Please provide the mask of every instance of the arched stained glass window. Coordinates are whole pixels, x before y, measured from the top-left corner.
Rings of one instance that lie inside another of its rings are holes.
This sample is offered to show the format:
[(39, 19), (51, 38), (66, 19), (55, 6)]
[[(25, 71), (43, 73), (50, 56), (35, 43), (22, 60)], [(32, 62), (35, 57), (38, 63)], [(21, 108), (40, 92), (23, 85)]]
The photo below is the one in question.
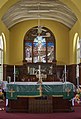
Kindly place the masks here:
[(40, 27), (36, 26), (37, 27), (34, 27), (27, 31), (26, 35), (25, 33), (24, 42), (24, 58), (22, 59), (24, 59), (23, 63), (24, 61), (24, 66), (26, 66), (27, 70), (27, 74), (30, 78), (32, 80), (49, 80), (53, 81), (55, 76), (56, 76), (56, 51), (55, 38), (53, 34), (48, 28), (44, 27)]
[(3, 49), (3, 40), (1, 35), (0, 37), (0, 49), (4, 50)]
[(24, 47), (25, 45), (24, 50), (24, 60), (25, 60), (30, 63), (40, 63), (38, 62), (45, 63), (50, 63), (54, 61), (55, 59), (56, 61), (55, 52), (55, 39), (53, 34), (49, 29), (45, 27), (41, 27), (41, 33), (38, 33), (38, 26), (34, 27), (27, 32), (24, 39)]
[(80, 57), (80, 39), (78, 34), (77, 33), (76, 42), (77, 40), (76, 45), (76, 65), (77, 63), (76, 72), (76, 76), (77, 82), (77, 86), (79, 86), (79, 69)]

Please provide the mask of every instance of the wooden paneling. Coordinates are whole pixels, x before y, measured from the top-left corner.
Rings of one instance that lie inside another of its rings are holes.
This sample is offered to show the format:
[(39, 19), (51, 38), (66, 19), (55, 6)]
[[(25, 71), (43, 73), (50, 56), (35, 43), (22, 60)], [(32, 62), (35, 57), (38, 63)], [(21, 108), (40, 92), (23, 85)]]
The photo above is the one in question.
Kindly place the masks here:
[(64, 99), (61, 97), (54, 97), (52, 98), (53, 102), (53, 112), (62, 111), (74, 111), (72, 109), (72, 105), (71, 101), (67, 100), (68, 99)]
[(3, 66), (3, 80), (7, 80), (8, 76), (10, 76), (13, 82), (14, 76), (13, 71), (14, 73), (13, 65), (9, 65), (5, 64)]
[(76, 65), (74, 64), (70, 65), (68, 65), (67, 68), (67, 81), (69, 81), (76, 85), (77, 85), (76, 78)]
[[(36, 75), (29, 75), (27, 71), (27, 64), (22, 64), (24, 65), (16, 65), (16, 81), (38, 81), (38, 78), (37, 80)], [(53, 75), (47, 75), (47, 78), (45, 79), (42, 80), (44, 81), (62, 81), (60, 79), (64, 78), (63, 77), (64, 69), (64, 65), (55, 65), (55, 69), (54, 70)], [(68, 65), (67, 68), (67, 81), (69, 81), (75, 84), (76, 86), (76, 65), (74, 64), (72, 65)], [(13, 81), (14, 77), (14, 73), (13, 75), (14, 70), (14, 66), (12, 65), (4, 65), (3, 69), (4, 73), (3, 78), (4, 76), (4, 80), (7, 80), (7, 76), (10, 76), (11, 77), (11, 81)], [(81, 83), (81, 63), (80, 65), (80, 85)]]
[(16, 99), (18, 100), (9, 100), (9, 103), (6, 109), (7, 112), (21, 112), (19, 111), (24, 112), (32, 113), (30, 112), (36, 113), (40, 113), (47, 112), (45, 113), (52, 112), (57, 112), (61, 111), (59, 112), (64, 111), (62, 112), (69, 111), (73, 111), (72, 106), (72, 105), (71, 101), (67, 100), (68, 99), (64, 99), (61, 97), (54, 97), (50, 96), (46, 96), (44, 97), (32, 97), (28, 98), (28, 97), (26, 98), (22, 98), (24, 97), (20, 98)]
[(16, 111), (23, 112), (27, 112), (28, 110), (28, 98), (21, 98), (23, 97), (19, 98), (16, 100), (9, 100), (8, 106), (6, 107), (6, 111), (11, 112), (18, 112)]
[(81, 62), (79, 65), (79, 83), (81, 86)]
[[(76, 86), (76, 65), (74, 64), (70, 65), (65, 66), (67, 67), (66, 70), (66, 80), (75, 84)], [(61, 79), (64, 78), (64, 65), (57, 65), (57, 78)]]
[(57, 80), (58, 78), (60, 82), (60, 79), (64, 78), (63, 77), (64, 69), (64, 65), (57, 65), (56, 68)]

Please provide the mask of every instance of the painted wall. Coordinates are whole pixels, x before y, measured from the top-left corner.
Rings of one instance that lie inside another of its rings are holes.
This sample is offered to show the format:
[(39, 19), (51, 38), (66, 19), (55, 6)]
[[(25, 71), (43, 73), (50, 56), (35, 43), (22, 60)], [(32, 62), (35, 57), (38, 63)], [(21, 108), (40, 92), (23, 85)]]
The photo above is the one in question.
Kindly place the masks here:
[(3, 59), (4, 64), (8, 64), (9, 62), (9, 49), (10, 51), (9, 45), (10, 47), (9, 42), (9, 31), (6, 27), (2, 22), (1, 20), (0, 23), (0, 29), (1, 27), (0, 31), (0, 35), (2, 35), (3, 32), (5, 36), (5, 39), (3, 40), (4, 46), (4, 54), (3, 52), (4, 61)]
[[(69, 48), (68, 50), (69, 44), (69, 29), (65, 26), (64, 25), (57, 22), (46, 20), (41, 20), (41, 26), (44, 26), (50, 29), (53, 33), (56, 39), (56, 54), (57, 64), (69, 64)], [(38, 23), (38, 21), (36, 20), (32, 20), (30, 21), (25, 21), (18, 24), (14, 26), (10, 29), (10, 62), (8, 63), (13, 64), (22, 64), (23, 58), (23, 41), (25, 33), (31, 28), (37, 25)]]
[[(59, 0), (65, 4), (66, 4), (67, 6), (70, 7), (70, 8), (75, 14), (77, 16), (78, 19), (78, 22), (74, 25), (74, 27), (71, 29), (71, 31), (69, 32), (69, 38), (68, 38), (68, 33), (66, 33), (67, 35), (65, 35), (65, 31), (68, 32), (68, 29), (66, 27), (60, 24), (59, 26), (59, 23), (55, 23), (55, 24), (53, 24), (53, 21), (51, 21), (52, 23), (49, 24), (47, 24), (48, 22), (46, 21), (46, 22), (45, 21), (43, 25), (45, 25), (48, 26), (52, 31), (54, 31), (55, 37), (56, 37), (57, 41), (56, 41), (56, 47), (57, 49), (56, 49), (56, 57), (58, 61), (57, 63), (62, 64), (62, 63), (66, 63), (66, 62), (68, 63), (71, 64), (71, 63), (75, 63), (76, 62), (75, 56), (76, 54), (75, 53), (74, 45), (73, 45), (73, 38), (74, 38), (74, 34), (77, 32), (78, 32), (81, 38), (81, 32), (80, 32), (81, 31), (81, 5), (80, 5), (81, 4), (81, 0), (70, 0), (70, 3), (69, 0)], [(23, 59), (23, 50), (20, 49), (23, 49), (23, 45), (21, 44), (21, 41), (23, 43), (22, 39), (23, 40), (23, 38), (25, 34), (24, 34), (27, 30), (33, 26), (37, 25), (37, 22), (33, 22), (31, 23), (29, 21), (26, 23), (23, 24), (23, 23), (21, 25), (19, 24), (13, 27), (12, 30), (10, 30), (10, 35), (11, 37), (9, 38), (9, 32), (8, 29), (5, 27), (5, 25), (2, 23), (1, 18), (3, 15), (8, 9), (10, 6), (12, 6), (13, 4), (20, 0), (14, 0), (14, 1), (11, 1), (11, 0), (3, 0), (3, 4), (2, 1), (0, 1), (0, 34), (3, 32), (4, 32), (6, 39), (6, 51), (4, 52), (4, 63), (10, 63), (13, 64), (13, 63), (21, 64), (22, 63), (22, 59)], [(18, 56), (18, 58), (13, 58), (14, 55), (10, 53), (14, 53), (15, 54), (15, 51), (16, 51), (16, 54), (18, 55), (18, 52), (20, 56)], [(19, 50), (22, 52), (19, 52), (16, 50), (16, 47), (15, 50), (14, 50), (14, 47), (13, 44), (15, 44), (17, 48), (18, 46)], [(66, 41), (64, 39), (70, 39), (68, 40), (69, 41), (69, 43), (67, 43), (67, 46), (66, 45), (65, 46), (63, 46), (63, 44), (66, 44)], [(64, 49), (64, 47), (65, 47), (65, 51), (62, 52), (63, 49)], [(63, 29), (67, 29), (67, 30), (64, 31)], [(64, 31), (64, 34), (63, 34), (62, 30)], [(60, 52), (63, 56), (60, 55)], [(18, 36), (18, 32), (20, 35)], [(16, 41), (14, 39), (17, 38)], [(13, 59), (11, 59), (11, 55)], [(26, 24), (27, 26), (23, 25)], [(17, 33), (14, 33), (16, 31)], [(20, 45), (17, 44), (20, 43)], [(14, 40), (13, 42), (11, 41)], [(14, 50), (13, 52), (12, 49)], [(5, 5), (4, 3), (6, 3)], [(29, 22), (30, 24), (28, 24)], [(18, 29), (16, 30), (16, 28)], [(60, 51), (60, 49), (62, 50)], [(66, 49), (68, 49), (67, 51)], [(14, 34), (14, 35), (11, 34)], [(12, 36), (13, 36), (13, 39)], [(23, 26), (25, 26), (23, 27)], [(17, 30), (19, 30), (17, 31)], [(14, 36), (15, 35), (15, 37)], [(61, 46), (59, 47), (59, 46)], [(9, 53), (9, 52), (11, 52)], [(65, 52), (67, 52), (65, 53)], [(56, 25), (55, 24), (56, 24)], [(58, 24), (58, 25), (57, 25)], [(64, 27), (64, 28), (63, 27)], [(67, 38), (66, 37), (67, 37)], [(64, 42), (65, 42), (65, 43)], [(63, 44), (62, 43), (63, 43)], [(67, 56), (66, 56), (67, 55)], [(66, 57), (66, 58), (65, 58)]]
[(79, 21), (77, 21), (75, 25), (73, 27), (69, 32), (69, 42), (70, 40), (69, 45), (69, 63), (72, 64), (76, 64), (76, 42), (78, 41), (74, 40), (74, 37), (77, 32), (78, 33), (80, 38), (81, 38), (81, 27)]

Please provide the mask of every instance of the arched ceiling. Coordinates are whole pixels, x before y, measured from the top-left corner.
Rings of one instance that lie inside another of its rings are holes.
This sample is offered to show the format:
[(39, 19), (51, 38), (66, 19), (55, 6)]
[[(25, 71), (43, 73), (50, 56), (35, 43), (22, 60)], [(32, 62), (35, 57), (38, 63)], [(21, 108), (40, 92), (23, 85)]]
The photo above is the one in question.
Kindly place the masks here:
[(57, 21), (65, 25), (69, 28), (71, 29), (73, 25), (74, 25), (77, 20), (77, 19), (74, 13), (63, 3), (58, 0), (40, 0), (42, 1), (38, 0), (20, 0), (20, 1), (16, 3), (8, 9), (8, 10), (4, 15), (2, 18), (2, 20), (4, 23), (8, 28), (8, 29), (12, 27), (14, 25), (20, 22), (25, 20), (36, 19), (48, 19), (52, 20)]
[(0, 9), (5, 3), (9, 0), (0, 0)]

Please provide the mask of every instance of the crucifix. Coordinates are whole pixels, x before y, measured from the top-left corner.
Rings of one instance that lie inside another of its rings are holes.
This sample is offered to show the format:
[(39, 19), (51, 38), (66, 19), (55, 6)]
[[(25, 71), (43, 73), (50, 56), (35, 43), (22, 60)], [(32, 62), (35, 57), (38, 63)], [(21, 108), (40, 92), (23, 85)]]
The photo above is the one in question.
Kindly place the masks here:
[(15, 92), (12, 88), (8, 91), (10, 92), (10, 96), (13, 97), (13, 93)]
[(38, 76), (39, 80), (38, 80), (37, 84), (42, 84), (42, 80), (41, 69), (41, 65), (39, 65), (39, 70), (38, 68), (39, 73)]

